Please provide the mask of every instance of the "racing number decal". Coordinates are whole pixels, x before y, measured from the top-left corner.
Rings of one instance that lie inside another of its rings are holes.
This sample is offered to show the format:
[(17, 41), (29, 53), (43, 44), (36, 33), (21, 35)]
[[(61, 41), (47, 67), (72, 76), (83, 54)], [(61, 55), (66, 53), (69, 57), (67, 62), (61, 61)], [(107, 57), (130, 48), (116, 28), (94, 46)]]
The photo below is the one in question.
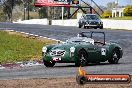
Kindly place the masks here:
[(101, 48), (101, 55), (106, 55), (106, 49), (105, 48)]

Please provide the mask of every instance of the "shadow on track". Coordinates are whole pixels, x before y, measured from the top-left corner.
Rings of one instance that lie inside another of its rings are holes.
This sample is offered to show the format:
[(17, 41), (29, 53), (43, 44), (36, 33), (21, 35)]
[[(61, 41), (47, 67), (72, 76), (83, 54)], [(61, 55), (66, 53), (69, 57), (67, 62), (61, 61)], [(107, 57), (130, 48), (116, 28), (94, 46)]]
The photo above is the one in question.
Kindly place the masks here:
[[(83, 67), (94, 66), (104, 66), (107, 65), (105, 66), (112, 65), (110, 66), (116, 65), (120, 65), (125, 63), (112, 64), (106, 63), (90, 63), (85, 66)], [(54, 66), (54, 67), (58, 67), (62, 68), (67, 67), (77, 67), (73, 64), (74, 65), (69, 64), (71, 65), (65, 65), (61, 64), (61, 65)]]

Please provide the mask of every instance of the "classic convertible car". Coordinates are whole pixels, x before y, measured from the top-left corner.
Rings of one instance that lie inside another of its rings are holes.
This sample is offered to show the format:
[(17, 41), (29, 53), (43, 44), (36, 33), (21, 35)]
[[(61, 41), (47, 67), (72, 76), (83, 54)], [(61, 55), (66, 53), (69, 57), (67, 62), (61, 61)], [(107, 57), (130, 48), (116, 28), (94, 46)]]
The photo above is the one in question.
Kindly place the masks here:
[[(56, 62), (65, 63), (75, 63), (75, 66), (84, 66), (88, 64), (89, 63), (98, 63), (107, 61), (111, 64), (117, 64), (120, 58), (122, 58), (123, 53), (122, 50), (121, 46), (116, 43), (111, 43), (113, 42), (107, 43), (105, 41), (105, 33), (103, 32), (81, 32), (83, 33), (79, 33), (77, 37), (72, 37), (74, 38), (68, 39), (65, 43), (61, 43), (52, 45), (44, 46), (42, 49), (43, 61), (45, 66), (48, 67), (52, 67), (54, 66)], [(99, 36), (98, 38), (97, 40), (95, 36)]]
[(81, 27), (86, 28), (91, 28), (89, 27), (97, 29), (98, 28), (103, 29), (103, 23), (96, 14), (84, 14), (84, 16), (83, 14), (79, 20), (78, 25), (79, 28), (83, 28)]

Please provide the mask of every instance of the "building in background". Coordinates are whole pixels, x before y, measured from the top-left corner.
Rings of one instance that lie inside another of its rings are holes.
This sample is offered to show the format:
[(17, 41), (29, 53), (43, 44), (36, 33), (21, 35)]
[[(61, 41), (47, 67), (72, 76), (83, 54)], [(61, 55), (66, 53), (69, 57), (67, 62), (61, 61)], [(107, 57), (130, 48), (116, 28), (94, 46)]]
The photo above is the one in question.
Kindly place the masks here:
[(112, 11), (112, 17), (123, 17), (124, 16), (123, 11), (125, 8), (113, 8)]

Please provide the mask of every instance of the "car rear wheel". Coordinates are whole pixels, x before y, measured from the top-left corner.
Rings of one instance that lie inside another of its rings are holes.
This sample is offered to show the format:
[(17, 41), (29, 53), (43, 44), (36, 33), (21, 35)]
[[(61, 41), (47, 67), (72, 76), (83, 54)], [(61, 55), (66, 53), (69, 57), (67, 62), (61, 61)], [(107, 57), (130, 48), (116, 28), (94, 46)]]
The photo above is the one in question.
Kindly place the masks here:
[(111, 59), (110, 59), (107, 61), (111, 64), (118, 64), (118, 62), (120, 58), (119, 54), (119, 50), (115, 48), (113, 51)]
[(55, 64), (55, 62), (50, 62), (44, 61), (44, 65), (47, 67), (53, 67)]
[(77, 66), (82, 66), (82, 67), (86, 65), (87, 59), (87, 52), (84, 50), (80, 50), (79, 53), (79, 57), (78, 55), (79, 58), (75, 64)]

